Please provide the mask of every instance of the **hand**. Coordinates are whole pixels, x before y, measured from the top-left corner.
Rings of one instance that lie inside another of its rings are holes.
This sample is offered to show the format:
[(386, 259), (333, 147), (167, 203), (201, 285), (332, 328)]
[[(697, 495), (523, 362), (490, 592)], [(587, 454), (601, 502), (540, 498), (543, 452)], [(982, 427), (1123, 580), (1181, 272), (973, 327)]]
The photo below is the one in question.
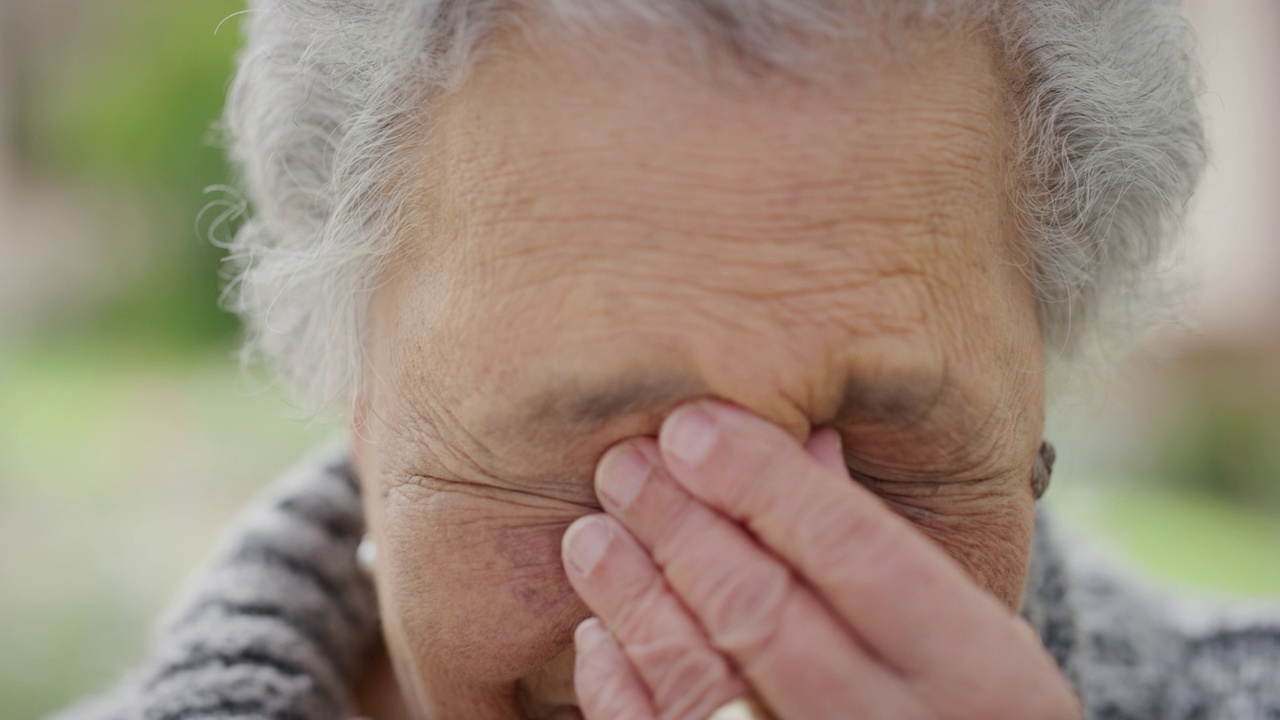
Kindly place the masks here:
[(704, 720), (720, 705), (750, 692), (782, 720), (856, 719), (1077, 720), (1082, 715), (1071, 687), (1030, 627), (978, 587), (947, 554), (848, 475), (835, 431), (820, 430), (803, 446), (773, 424), (727, 404), (702, 401), (680, 408), (665, 421), (658, 441), (642, 437), (611, 448), (597, 467), (596, 489), (607, 514), (583, 517), (565, 534), (565, 569), (577, 592), (596, 615), (578, 628), (575, 684), (584, 715), (602, 720)]

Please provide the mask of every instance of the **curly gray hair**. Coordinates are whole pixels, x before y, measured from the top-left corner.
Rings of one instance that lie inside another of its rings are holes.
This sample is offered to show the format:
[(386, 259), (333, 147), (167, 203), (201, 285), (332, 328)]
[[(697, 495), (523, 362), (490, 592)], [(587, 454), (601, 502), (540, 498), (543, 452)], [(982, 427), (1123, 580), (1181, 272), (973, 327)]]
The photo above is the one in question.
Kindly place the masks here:
[(1015, 105), (1019, 172), (1010, 203), (1018, 210), (1040, 303), (1044, 341), (1058, 352), (1077, 347), (1106, 307), (1122, 306), (1143, 286), (1179, 229), (1184, 209), (1204, 163), (1203, 133), (1196, 98), (1198, 80), (1191, 33), (1176, 0), (268, 0), (251, 0), (243, 53), (227, 105), (225, 128), (254, 213), (230, 241), (230, 303), (246, 322), (245, 359), (265, 359), (299, 394), (322, 408), (358, 388), (362, 372), (364, 315), (379, 269), (393, 242), (404, 194), (397, 184), (421, 111), (438, 95), (459, 87), (488, 34), (524, 11), (598, 30), (608, 18), (630, 18), (686, 33), (690, 38), (727, 42), (742, 56), (785, 65), (803, 32), (829, 33), (850, 10), (879, 30), (924, 22), (977, 22), (996, 38)]

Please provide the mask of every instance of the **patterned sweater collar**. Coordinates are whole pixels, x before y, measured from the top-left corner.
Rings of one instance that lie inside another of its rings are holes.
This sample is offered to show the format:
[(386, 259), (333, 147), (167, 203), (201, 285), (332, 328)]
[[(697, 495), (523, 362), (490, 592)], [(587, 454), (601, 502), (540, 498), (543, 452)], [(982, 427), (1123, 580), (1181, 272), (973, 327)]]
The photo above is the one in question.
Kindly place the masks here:
[[(212, 562), (195, 578), (156, 635), (149, 662), (112, 692), (61, 715), (57, 720), (100, 720), (134, 718), (177, 720), (250, 716), (283, 720), (341, 720), (352, 715), (351, 687), (378, 632), (377, 605), (372, 585), (358, 567), (354, 555), (365, 528), (359, 490), (343, 450), (338, 447), (308, 458), (267, 489), (228, 531)], [(1037, 526), (1023, 615), (1039, 630), (1046, 647), (1079, 689), (1088, 717), (1171, 718), (1169, 683), (1187, 657), (1188, 631), (1179, 629), (1171, 605), (1094, 567), (1081, 567), (1066, 556), (1050, 519), (1041, 514)], [(1261, 651), (1273, 678), (1280, 667), (1280, 618), (1269, 614), (1262, 626), (1252, 614), (1245, 623), (1272, 639)], [(1208, 632), (1223, 631), (1222, 623), (1200, 623)], [(1274, 703), (1280, 718), (1280, 690), (1276, 690)]]

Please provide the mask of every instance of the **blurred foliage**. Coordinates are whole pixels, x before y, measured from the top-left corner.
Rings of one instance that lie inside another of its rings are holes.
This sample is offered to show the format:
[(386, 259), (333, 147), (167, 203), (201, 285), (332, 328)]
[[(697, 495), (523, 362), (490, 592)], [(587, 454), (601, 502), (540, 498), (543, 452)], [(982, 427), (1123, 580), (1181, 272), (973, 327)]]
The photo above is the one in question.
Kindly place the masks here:
[(1192, 365), (1183, 371), (1164, 423), (1158, 430), (1149, 463), (1152, 476), (1162, 484), (1255, 508), (1280, 510), (1280, 381), (1272, 362), (1258, 363), (1224, 362)]
[(144, 238), (111, 236), (112, 228), (106, 229), (108, 241), (143, 245), (147, 266), (127, 285), (65, 331), (96, 334), (121, 341), (189, 348), (225, 345), (236, 330), (236, 318), (218, 309), (220, 251), (195, 227), (202, 208), (212, 199), (204, 189), (227, 181), (229, 174), (212, 128), (220, 113), (239, 38), (238, 12), (243, 4), (232, 0), (163, 3), (129, 0), (110, 4), (110, 12), (98, 11), (105, 26), (93, 28), (89, 44), (32, 87), (19, 117), (19, 137), (26, 163), (49, 174), (104, 190), (115, 199), (126, 197), (141, 204)]
[(1155, 582), (1208, 595), (1253, 598), (1280, 598), (1280, 555), (1273, 550), (1280, 545), (1280, 518), (1260, 508), (1248, 507), (1194, 489), (1136, 483), (1129, 477), (1070, 478), (1050, 490), (1051, 507), (1074, 528), (1086, 532), (1089, 539), (1108, 551), (1118, 552), (1131, 568)]

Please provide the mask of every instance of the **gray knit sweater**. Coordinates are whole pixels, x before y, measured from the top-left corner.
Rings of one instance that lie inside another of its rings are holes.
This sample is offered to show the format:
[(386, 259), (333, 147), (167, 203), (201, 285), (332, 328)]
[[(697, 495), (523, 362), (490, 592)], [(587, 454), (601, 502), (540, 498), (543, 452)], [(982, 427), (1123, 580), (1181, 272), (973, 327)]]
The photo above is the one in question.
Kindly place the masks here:
[[(211, 565), (199, 575), (156, 635), (150, 659), (113, 691), (57, 716), (57, 720), (214, 720), (252, 718), (283, 720), (338, 720), (351, 715), (350, 685), (378, 629), (374, 590), (358, 569), (353, 555), (364, 528), (357, 486), (341, 453), (306, 460), (270, 488), (238, 521)], [(1040, 631), (1046, 645), (1075, 684), (1090, 720), (1280, 720), (1280, 609), (1214, 607), (1162, 597), (1078, 551), (1042, 516), (1037, 532), (1024, 614)]]

